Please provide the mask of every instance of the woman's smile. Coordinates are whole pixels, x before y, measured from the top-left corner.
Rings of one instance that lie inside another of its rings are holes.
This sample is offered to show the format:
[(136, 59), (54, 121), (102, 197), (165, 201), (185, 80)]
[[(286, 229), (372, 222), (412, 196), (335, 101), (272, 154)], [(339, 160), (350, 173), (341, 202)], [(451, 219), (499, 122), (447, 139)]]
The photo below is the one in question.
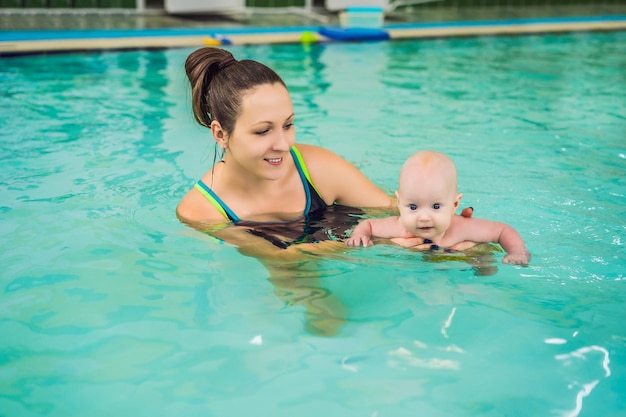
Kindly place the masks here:
[(266, 161), (272, 165), (279, 165), (282, 163), (283, 159), (282, 157), (278, 158), (265, 158)]

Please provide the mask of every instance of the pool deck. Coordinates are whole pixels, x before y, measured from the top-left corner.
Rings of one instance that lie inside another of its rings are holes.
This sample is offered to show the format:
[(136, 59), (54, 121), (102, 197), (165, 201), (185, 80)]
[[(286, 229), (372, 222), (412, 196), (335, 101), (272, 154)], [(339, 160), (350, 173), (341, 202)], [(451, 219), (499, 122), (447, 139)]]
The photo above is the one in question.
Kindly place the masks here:
[[(356, 36), (345, 38), (329, 37), (324, 28), (342, 32), (335, 16), (312, 18), (285, 20), (284, 16), (274, 21), (259, 19), (251, 20), (262, 24), (257, 26), (228, 19), (217, 19), (210, 22), (176, 20), (166, 21), (167, 17), (156, 15), (126, 15), (125, 19), (143, 19), (143, 26), (152, 19), (154, 27), (125, 27), (99, 28), (94, 24), (86, 28), (53, 28), (27, 29), (0, 30), (0, 56), (87, 51), (135, 49), (149, 49), (229, 45), (351, 41), (368, 40), (359, 37), (358, 30)], [(626, 13), (588, 16), (480, 19), (466, 20), (446, 20), (426, 22), (411, 21), (394, 23), (392, 19), (385, 19), (385, 24), (379, 29), (365, 29), (365, 33), (381, 32), (390, 39), (428, 38), (535, 34), (546, 33), (626, 30)]]

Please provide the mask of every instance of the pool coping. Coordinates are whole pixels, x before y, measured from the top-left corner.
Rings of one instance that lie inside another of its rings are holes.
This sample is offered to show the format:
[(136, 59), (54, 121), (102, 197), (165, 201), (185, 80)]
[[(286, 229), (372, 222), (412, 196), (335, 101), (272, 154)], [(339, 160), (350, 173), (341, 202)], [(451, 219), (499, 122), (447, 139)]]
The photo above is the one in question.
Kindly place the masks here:
[[(23, 55), (67, 52), (136, 49), (156, 49), (229, 45), (243, 45), (310, 42), (336, 42), (341, 40), (328, 38), (318, 32), (325, 26), (311, 26), (288, 27), (194, 28), (77, 30), (46, 30), (0, 31), (0, 55)], [(378, 29), (387, 33), (389, 39), (431, 38), (535, 34), (586, 31), (611, 31), (626, 30), (626, 15), (553, 18), (517, 19), (478, 21), (422, 23), (390, 24)], [(358, 37), (350, 41), (359, 41)]]

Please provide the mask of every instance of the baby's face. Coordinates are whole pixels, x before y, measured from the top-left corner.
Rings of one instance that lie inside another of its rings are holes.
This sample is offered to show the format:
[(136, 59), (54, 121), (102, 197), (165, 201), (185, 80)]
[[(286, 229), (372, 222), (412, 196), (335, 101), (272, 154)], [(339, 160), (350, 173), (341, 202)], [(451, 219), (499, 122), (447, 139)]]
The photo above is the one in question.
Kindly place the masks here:
[(400, 182), (400, 187), (397, 193), (400, 221), (408, 231), (420, 237), (431, 240), (436, 244), (449, 227), (459, 203), (460, 197), (456, 191), (456, 185), (442, 177), (431, 177), (427, 179), (411, 178)]

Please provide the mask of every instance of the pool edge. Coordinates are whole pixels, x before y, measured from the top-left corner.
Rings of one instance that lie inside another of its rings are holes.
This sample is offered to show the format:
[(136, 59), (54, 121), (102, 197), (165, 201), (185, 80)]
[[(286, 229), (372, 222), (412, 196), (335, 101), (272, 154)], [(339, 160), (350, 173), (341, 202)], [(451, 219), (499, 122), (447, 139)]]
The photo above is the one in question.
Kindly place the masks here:
[[(318, 33), (315, 27), (290, 27), (286, 28), (251, 28), (239, 29), (203, 28), (190, 30), (158, 31), (143, 30), (127, 31), (61, 31), (57, 32), (45, 31), (32, 31), (24, 35), (24, 39), (19, 38), (4, 40), (0, 38), (0, 56), (23, 55), (70, 52), (92, 52), (106, 50), (149, 49), (160, 49), (228, 45), (246, 45), (312, 42), (337, 42)], [(626, 16), (603, 16), (605, 17), (537, 19), (528, 19), (476, 22), (452, 22), (432, 24), (414, 24), (385, 26), (381, 29), (388, 33), (390, 39), (432, 38), (535, 34), (589, 31), (615, 31), (626, 30)]]

